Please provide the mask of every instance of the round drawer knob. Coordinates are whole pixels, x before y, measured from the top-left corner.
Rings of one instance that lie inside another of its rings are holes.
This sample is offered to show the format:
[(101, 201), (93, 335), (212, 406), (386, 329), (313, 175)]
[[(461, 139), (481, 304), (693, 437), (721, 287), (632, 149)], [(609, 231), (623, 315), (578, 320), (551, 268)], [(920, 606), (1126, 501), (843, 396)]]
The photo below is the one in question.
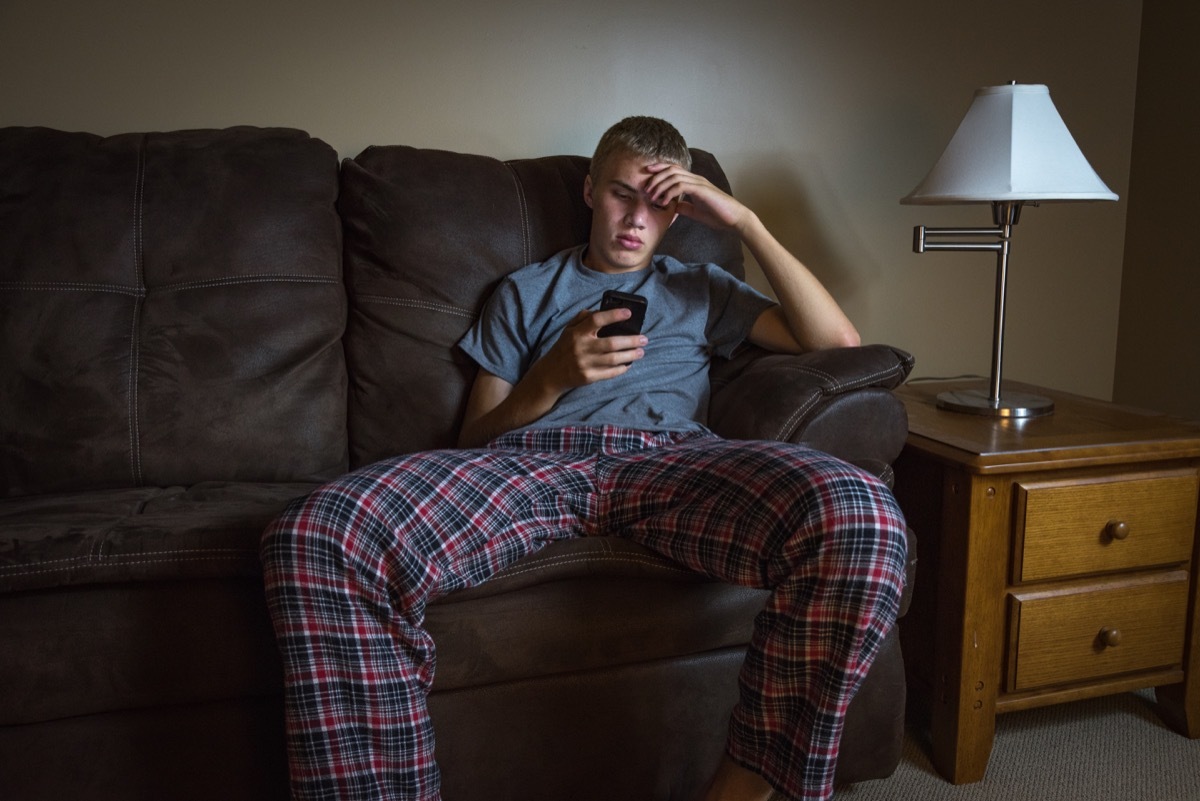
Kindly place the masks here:
[(1129, 536), (1130, 530), (1128, 523), (1116, 520), (1111, 520), (1106, 527), (1106, 531), (1111, 539), (1116, 540), (1124, 540)]
[(1121, 633), (1119, 629), (1106, 627), (1100, 631), (1099, 639), (1102, 646), (1107, 647), (1115, 647), (1119, 645), (1121, 641)]

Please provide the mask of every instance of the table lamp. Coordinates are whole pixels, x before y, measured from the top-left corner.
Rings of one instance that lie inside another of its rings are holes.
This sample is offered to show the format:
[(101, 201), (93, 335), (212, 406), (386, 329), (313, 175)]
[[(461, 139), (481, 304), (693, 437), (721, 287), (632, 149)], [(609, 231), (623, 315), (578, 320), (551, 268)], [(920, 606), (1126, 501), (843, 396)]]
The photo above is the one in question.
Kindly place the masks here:
[[(952, 204), (991, 203), (994, 227), (988, 228), (914, 228), (914, 251), (991, 251), (997, 254), (992, 364), (988, 391), (966, 390), (938, 394), (938, 407), (950, 410), (1004, 418), (1029, 418), (1053, 412), (1053, 400), (1035, 394), (1002, 391), (1002, 364), (1008, 265), (1011, 236), (1024, 204), (1052, 201), (1117, 200), (1085, 159), (1053, 104), (1047, 86), (1013, 84), (978, 89), (964, 119), (935, 165), (921, 183), (899, 202), (906, 204)], [(966, 237), (967, 241), (942, 241), (942, 237)]]

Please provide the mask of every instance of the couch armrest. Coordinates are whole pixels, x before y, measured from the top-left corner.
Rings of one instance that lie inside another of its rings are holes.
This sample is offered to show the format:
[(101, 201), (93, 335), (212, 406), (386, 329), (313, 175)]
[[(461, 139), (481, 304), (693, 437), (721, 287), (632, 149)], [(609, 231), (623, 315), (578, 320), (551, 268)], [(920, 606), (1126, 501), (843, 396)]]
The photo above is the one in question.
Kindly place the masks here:
[(909, 353), (883, 344), (827, 350), (797, 355), (769, 354), (755, 348), (713, 368), (709, 426), (722, 437), (748, 439), (775, 439), (806, 444), (882, 474), (899, 453), (907, 435), (907, 417), (903, 405), (891, 391), (906, 379), (915, 361)]

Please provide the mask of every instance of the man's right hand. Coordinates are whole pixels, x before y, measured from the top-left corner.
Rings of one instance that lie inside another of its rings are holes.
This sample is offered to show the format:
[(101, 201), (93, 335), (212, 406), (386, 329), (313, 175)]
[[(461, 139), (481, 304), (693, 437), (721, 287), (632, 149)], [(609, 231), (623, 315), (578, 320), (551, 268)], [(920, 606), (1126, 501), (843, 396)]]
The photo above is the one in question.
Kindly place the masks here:
[(633, 363), (644, 357), (648, 340), (644, 335), (600, 337), (597, 332), (604, 326), (630, 318), (631, 312), (623, 307), (604, 311), (581, 311), (565, 328), (553, 347), (528, 370), (515, 386), (488, 372), (481, 369), (472, 388), (459, 440), (460, 447), (479, 447), (504, 433), (531, 424), (549, 412), (563, 395), (577, 387), (616, 377), (626, 372)]
[(557, 389), (560, 396), (573, 388), (616, 377), (626, 372), (633, 363), (644, 357), (647, 338), (642, 335), (599, 337), (598, 331), (609, 324), (629, 319), (631, 312), (623, 307), (602, 311), (582, 311), (564, 329), (559, 339), (547, 354), (531, 367), (526, 377), (546, 382), (549, 388)]

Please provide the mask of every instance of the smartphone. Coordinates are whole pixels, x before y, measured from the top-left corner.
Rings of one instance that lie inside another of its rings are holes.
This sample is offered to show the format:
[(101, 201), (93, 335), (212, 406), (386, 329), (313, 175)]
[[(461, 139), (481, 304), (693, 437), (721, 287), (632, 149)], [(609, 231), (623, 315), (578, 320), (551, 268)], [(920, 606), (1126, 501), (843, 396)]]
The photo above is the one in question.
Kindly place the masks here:
[(629, 319), (604, 326), (598, 332), (598, 336), (605, 337), (617, 335), (636, 335), (640, 333), (643, 326), (647, 304), (646, 298), (639, 295), (612, 290), (608, 290), (603, 294), (600, 306), (601, 311), (617, 308), (629, 308), (633, 314)]

